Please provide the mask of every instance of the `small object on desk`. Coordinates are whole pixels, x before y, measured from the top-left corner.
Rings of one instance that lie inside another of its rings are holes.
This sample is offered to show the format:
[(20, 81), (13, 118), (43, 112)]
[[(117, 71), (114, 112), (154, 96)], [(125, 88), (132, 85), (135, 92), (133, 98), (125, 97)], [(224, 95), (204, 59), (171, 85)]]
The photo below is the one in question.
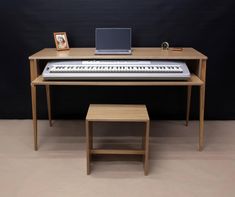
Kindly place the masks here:
[(57, 51), (68, 50), (69, 50), (69, 46), (67, 37), (66, 32), (55, 32), (54, 34), (54, 38), (56, 46)]
[(170, 50), (175, 51), (183, 51), (183, 48), (170, 48)]
[(162, 49), (164, 50), (168, 50), (169, 48), (169, 43), (167, 42), (163, 42), (161, 45)]

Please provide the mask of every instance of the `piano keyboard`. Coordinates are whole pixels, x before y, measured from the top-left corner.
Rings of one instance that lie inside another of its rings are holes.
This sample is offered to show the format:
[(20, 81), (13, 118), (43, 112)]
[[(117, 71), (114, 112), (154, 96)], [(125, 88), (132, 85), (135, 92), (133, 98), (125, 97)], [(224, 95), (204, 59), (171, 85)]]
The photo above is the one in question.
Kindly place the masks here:
[(176, 65), (168, 66), (170, 65), (162, 65), (142, 66), (129, 66), (131, 65), (125, 66), (110, 66), (112, 65), (106, 66), (93, 65), (85, 66), (84, 66), (64, 65), (55, 65), (53, 66), (55, 67), (51, 68), (50, 73), (73, 73), (96, 72), (116, 72), (120, 73), (131, 72), (147, 72), (170, 73), (182, 73), (183, 71), (181, 67)]
[(90, 61), (72, 61), (50, 62), (48, 63), (43, 72), (44, 79), (49, 80), (184, 80), (189, 78), (190, 76), (189, 70), (184, 62), (157, 61), (135, 61), (131, 60), (129, 61), (105, 61), (107, 60), (100, 61), (92, 60)]

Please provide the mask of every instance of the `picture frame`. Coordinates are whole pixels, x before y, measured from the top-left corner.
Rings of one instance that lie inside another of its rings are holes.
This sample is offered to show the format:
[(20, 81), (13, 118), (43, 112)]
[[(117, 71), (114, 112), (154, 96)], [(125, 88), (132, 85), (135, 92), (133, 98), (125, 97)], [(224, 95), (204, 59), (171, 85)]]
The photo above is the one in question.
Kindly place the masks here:
[(54, 37), (56, 48), (58, 51), (67, 50), (69, 50), (69, 45), (67, 37), (66, 32), (54, 32)]

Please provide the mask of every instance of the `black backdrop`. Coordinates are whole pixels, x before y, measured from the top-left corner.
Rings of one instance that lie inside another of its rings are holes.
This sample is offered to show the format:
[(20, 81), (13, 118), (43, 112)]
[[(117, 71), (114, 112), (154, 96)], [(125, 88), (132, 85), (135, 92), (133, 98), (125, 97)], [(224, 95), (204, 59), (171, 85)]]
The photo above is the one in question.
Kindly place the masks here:
[[(0, 4), (1, 11), (0, 16), (1, 31), (0, 64), (1, 69), (0, 84), (0, 118), (31, 118), (31, 110), (29, 70), (28, 56), (44, 47), (54, 47), (53, 32), (60, 31), (67, 31), (70, 47), (94, 47), (94, 32), (96, 27), (131, 27), (133, 35), (133, 46), (139, 47), (148, 46), (160, 46), (160, 42), (167, 41), (173, 46), (193, 47), (209, 57), (207, 73), (206, 102), (206, 110), (205, 114), (207, 119), (235, 119), (235, 113), (234, 70), (235, 65), (234, 60), (235, 52), (234, 47), (235, 19), (234, 15), (235, 11), (234, 0), (117, 0), (17, 0), (2, 0)], [(89, 103), (146, 103), (152, 119), (179, 119), (184, 118), (186, 88), (131, 87), (52, 87), (52, 96), (53, 116), (57, 118), (76, 118), (83, 119)], [(46, 118), (46, 105), (44, 88), (40, 87), (38, 95), (38, 111), (41, 118)], [(198, 89), (194, 88), (193, 93), (191, 118), (198, 118)]]

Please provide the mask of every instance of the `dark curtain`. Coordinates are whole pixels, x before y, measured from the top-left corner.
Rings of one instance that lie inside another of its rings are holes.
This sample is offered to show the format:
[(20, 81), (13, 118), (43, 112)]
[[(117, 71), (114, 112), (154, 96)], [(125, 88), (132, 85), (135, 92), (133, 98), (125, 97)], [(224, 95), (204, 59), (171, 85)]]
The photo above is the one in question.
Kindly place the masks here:
[[(0, 54), (1, 59), (0, 66), (1, 70), (0, 83), (0, 118), (31, 118), (31, 106), (28, 56), (41, 49), (48, 47), (54, 47), (53, 32), (62, 31), (67, 31), (70, 47), (94, 47), (94, 33), (96, 27), (131, 27), (133, 35), (133, 46), (140, 47), (158, 47), (164, 41), (168, 41), (171, 46), (182, 47), (192, 47), (200, 51), (209, 57), (207, 73), (206, 100), (205, 119), (235, 119), (235, 76), (234, 51), (235, 41), (234, 37), (235, 29), (235, 4), (233, 0), (120, 0), (49, 0), (2, 0), (0, 4), (1, 43)], [(147, 104), (152, 119), (183, 119), (185, 115), (186, 88), (181, 87), (175, 88), (143, 87), (52, 87), (52, 102), (53, 116), (57, 118), (84, 118), (89, 103), (142, 103)], [(42, 86), (38, 92), (38, 112), (40, 118), (47, 118), (46, 110), (45, 92)], [(193, 87), (192, 109), (191, 118), (198, 118), (198, 89)]]

